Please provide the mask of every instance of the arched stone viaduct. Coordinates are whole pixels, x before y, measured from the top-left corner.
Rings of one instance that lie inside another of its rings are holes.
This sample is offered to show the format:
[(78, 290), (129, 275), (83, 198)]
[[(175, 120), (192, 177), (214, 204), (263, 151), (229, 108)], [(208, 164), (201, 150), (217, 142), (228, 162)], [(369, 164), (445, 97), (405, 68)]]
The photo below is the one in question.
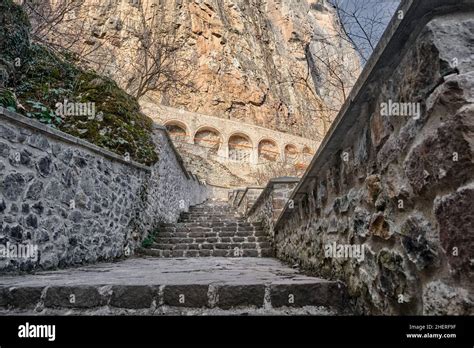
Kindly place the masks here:
[(141, 102), (143, 111), (156, 122), (165, 126), (174, 140), (178, 143), (197, 145), (204, 148), (218, 156), (233, 161), (254, 164), (265, 162), (294, 162), (301, 161), (309, 163), (320, 144), (312, 140), (246, 123), (190, 112), (184, 110), (167, 107), (148, 101)]

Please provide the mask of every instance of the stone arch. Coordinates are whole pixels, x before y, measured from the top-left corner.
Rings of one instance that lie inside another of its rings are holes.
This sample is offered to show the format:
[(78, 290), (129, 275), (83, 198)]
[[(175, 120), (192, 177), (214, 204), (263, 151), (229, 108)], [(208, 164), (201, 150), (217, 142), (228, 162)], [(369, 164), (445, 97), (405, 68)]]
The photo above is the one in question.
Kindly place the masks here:
[(296, 163), (296, 162), (298, 158), (298, 150), (296, 145), (291, 144), (287, 144), (284, 149), (285, 162), (292, 163)]
[(222, 143), (222, 137), (219, 131), (212, 127), (207, 126), (203, 126), (197, 130), (193, 138), (194, 144), (208, 149), (208, 153), (217, 154), (221, 147)]
[(312, 155), (313, 153), (312, 149), (310, 147), (306, 146), (304, 146), (302, 152), (303, 154), (308, 155)]
[(280, 154), (278, 147), (277, 142), (273, 140), (268, 138), (264, 138), (259, 141), (258, 148), (258, 156), (259, 162), (275, 162), (279, 160)]
[(248, 135), (238, 132), (240, 133), (235, 133), (230, 136), (228, 142), (229, 160), (243, 162), (251, 162), (252, 158), (253, 145), (251, 139)]
[(303, 161), (306, 163), (311, 161), (314, 155), (313, 151), (309, 146), (305, 145), (303, 148), (302, 153)]
[(170, 120), (165, 123), (165, 126), (169, 133), (172, 139), (181, 142), (186, 142), (187, 139), (189, 135), (188, 127), (185, 123), (178, 120)]

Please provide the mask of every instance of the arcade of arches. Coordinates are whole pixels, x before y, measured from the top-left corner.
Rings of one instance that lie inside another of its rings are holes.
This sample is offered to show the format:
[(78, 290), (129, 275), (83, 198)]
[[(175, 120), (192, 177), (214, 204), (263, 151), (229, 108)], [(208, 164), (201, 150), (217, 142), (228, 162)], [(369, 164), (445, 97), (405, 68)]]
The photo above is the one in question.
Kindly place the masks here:
[(216, 128), (208, 126), (201, 127), (194, 133), (189, 130), (185, 123), (178, 121), (167, 121), (165, 125), (171, 136), (174, 142), (194, 145), (206, 150), (207, 153), (217, 156), (230, 161), (254, 164), (277, 162), (284, 162), (294, 164), (301, 162), (309, 163), (315, 151), (306, 145), (300, 145), (284, 143), (280, 145), (274, 140), (270, 138), (265, 138), (254, 140), (244, 132), (237, 132), (225, 137)]

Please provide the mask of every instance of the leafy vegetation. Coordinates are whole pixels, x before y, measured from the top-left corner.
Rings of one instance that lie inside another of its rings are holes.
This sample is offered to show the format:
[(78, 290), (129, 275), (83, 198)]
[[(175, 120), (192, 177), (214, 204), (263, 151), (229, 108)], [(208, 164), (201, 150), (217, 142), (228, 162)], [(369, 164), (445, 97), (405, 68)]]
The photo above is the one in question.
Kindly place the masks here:
[(157, 236), (159, 232), (158, 230), (153, 230), (148, 236), (147, 238), (143, 240), (142, 245), (143, 248), (150, 248), (153, 244), (154, 243)]

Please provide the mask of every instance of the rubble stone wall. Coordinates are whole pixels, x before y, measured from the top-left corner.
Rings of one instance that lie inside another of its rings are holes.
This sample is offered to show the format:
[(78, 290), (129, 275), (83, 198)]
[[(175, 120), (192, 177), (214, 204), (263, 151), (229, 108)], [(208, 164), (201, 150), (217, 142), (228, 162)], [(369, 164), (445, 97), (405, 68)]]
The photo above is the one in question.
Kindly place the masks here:
[[(295, 204), (294, 208), (286, 207), (275, 227), (275, 240), (278, 257), (292, 263), (298, 263), (305, 269), (319, 276), (345, 281), (357, 311), (363, 313), (404, 314), (473, 314), (473, 304), (474, 194), (474, 71), (472, 38), (474, 34), (474, 14), (471, 2), (435, 1), (418, 1), (413, 4), (406, 1), (405, 18), (401, 23), (394, 19), (346, 105), (338, 117), (307, 172), (291, 197)], [(439, 7), (437, 17), (426, 19), (427, 7)]]
[[(252, 201), (254, 202), (249, 209), (246, 209), (245, 213), (249, 222), (261, 222), (268, 236), (274, 239), (274, 225), (288, 201), (299, 180), (298, 178), (276, 178), (271, 180), (267, 186), (260, 193), (258, 197)], [(241, 199), (247, 205), (251, 205), (245, 199)]]
[[(186, 171), (165, 130), (159, 128), (155, 129), (155, 138), (160, 158), (159, 162), (150, 168), (127, 160), (108, 151), (19, 115), (0, 108), (0, 250), (0, 272), (17, 271), (31, 271), (37, 269), (50, 269), (114, 259), (133, 254), (135, 248), (158, 223), (176, 221), (180, 213), (192, 205), (200, 203), (207, 199), (206, 187)], [(37, 254), (27, 258), (12, 254), (4, 255), (7, 249), (11, 251), (29, 245)]]

